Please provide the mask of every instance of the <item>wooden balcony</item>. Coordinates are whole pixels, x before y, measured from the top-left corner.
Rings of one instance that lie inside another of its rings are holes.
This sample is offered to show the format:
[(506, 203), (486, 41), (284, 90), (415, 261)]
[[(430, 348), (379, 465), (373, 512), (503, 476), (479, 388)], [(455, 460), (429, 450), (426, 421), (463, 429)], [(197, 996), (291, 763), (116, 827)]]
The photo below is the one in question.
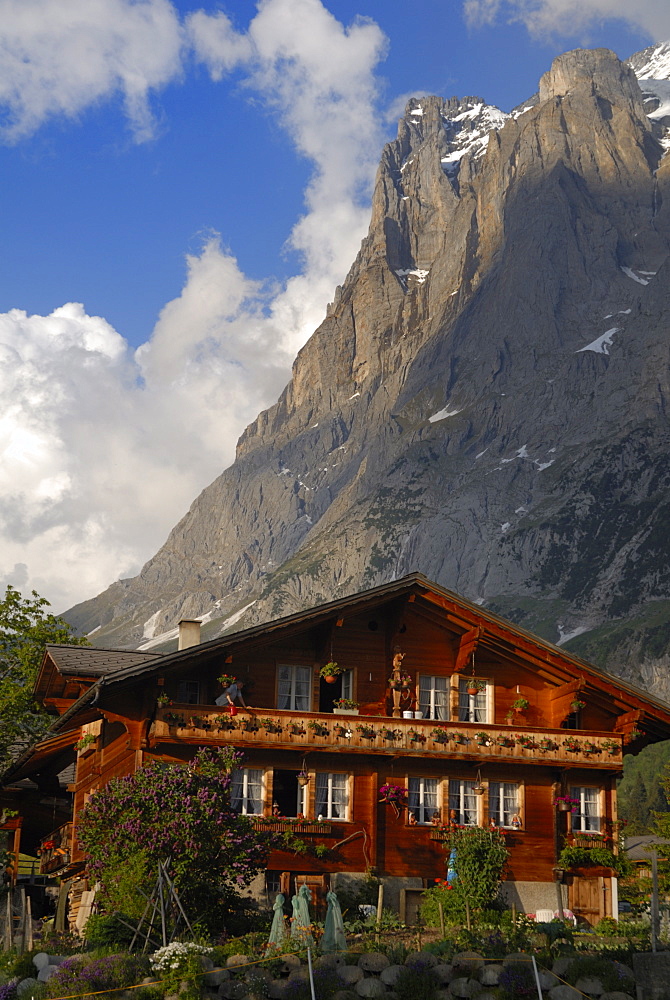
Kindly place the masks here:
[(50, 875), (62, 872), (69, 866), (71, 858), (72, 824), (68, 823), (51, 833), (41, 841), (40, 854), (40, 865), (39, 874), (44, 875)]
[(332, 826), (330, 822), (317, 821), (313, 822), (279, 818), (252, 817), (253, 827), (258, 830), (270, 832), (285, 832), (289, 831), (299, 836), (310, 835), (330, 836), (332, 832)]
[(406, 756), (524, 762), (530, 764), (560, 764), (583, 767), (621, 769), (623, 737), (618, 734), (557, 729), (553, 730), (473, 723), (446, 723), (433, 720), (401, 719), (376, 716), (348, 716), (317, 713), (303, 713), (272, 709), (239, 710), (236, 716), (230, 717), (216, 707), (172, 705), (158, 709), (150, 733), (150, 743), (191, 743), (199, 746), (228, 744), (238, 747), (265, 745), (301, 751), (306, 748), (365, 754), (402, 754)]

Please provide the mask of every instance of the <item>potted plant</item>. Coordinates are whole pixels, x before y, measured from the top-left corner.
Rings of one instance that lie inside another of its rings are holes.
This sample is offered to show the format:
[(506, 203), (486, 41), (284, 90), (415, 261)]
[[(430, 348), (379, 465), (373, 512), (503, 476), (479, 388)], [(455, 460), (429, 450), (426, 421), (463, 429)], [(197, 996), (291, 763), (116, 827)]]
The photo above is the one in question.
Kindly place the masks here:
[(578, 739), (574, 737), (567, 737), (563, 742), (563, 744), (569, 752), (575, 753), (579, 752), (583, 749), (582, 742)]
[(560, 811), (574, 811), (579, 805), (579, 801), (568, 795), (558, 795), (553, 801), (554, 806)]
[(351, 739), (353, 735), (351, 728), (343, 723), (339, 723), (335, 725), (335, 736), (339, 738)]
[(357, 731), (363, 739), (374, 739), (376, 735), (376, 732), (373, 726), (369, 724), (359, 724), (355, 727)]
[(74, 744), (75, 748), (79, 753), (83, 753), (94, 746), (97, 738), (95, 734), (91, 733), (86, 733)]
[(302, 787), (304, 787), (308, 784), (310, 780), (310, 776), (308, 771), (303, 768), (297, 775), (298, 784)]
[(554, 751), (558, 749), (558, 745), (556, 741), (548, 737), (543, 737), (539, 743), (539, 747), (541, 751)]
[(516, 739), (522, 747), (526, 749), (533, 750), (538, 748), (538, 744), (535, 738), (531, 736), (525, 735), (517, 735)]
[(459, 744), (467, 744), (469, 741), (469, 737), (464, 733), (457, 732), (450, 734), (450, 739)]
[(320, 677), (327, 683), (335, 683), (336, 677), (344, 672), (344, 668), (339, 666), (337, 662), (333, 661), (329, 661), (320, 669)]
[(380, 728), (380, 733), (385, 740), (394, 741), (400, 739), (402, 734), (399, 730), (393, 729), (384, 726)]
[(475, 696), (486, 689), (486, 682), (487, 681), (472, 677), (467, 679), (467, 685), (466, 689), (469, 696)]
[(442, 744), (446, 743), (449, 739), (450, 735), (446, 729), (438, 728), (434, 728), (430, 734), (431, 738), (436, 742)]
[(477, 795), (483, 795), (486, 789), (483, 783), (479, 777), (473, 786), (473, 792)]
[(514, 711), (510, 708), (505, 715), (505, 721), (507, 725), (513, 724), (515, 720), (515, 715)]
[(306, 735), (306, 730), (301, 720), (296, 722), (291, 722), (289, 726), (290, 733), (293, 735), (297, 735), (299, 736)]
[(307, 727), (312, 733), (314, 735), (323, 737), (328, 735), (328, 727), (322, 722), (318, 720), (309, 720), (307, 723)]
[(519, 696), (512, 702), (511, 707), (515, 713), (519, 714), (527, 710), (530, 706), (529, 700), (524, 697)]
[(261, 727), (268, 733), (278, 734), (282, 732), (282, 725), (277, 720), (267, 717), (269, 718), (261, 718), (258, 720)]
[(214, 723), (219, 730), (229, 731), (237, 728), (237, 723), (234, 718), (227, 714), (222, 714), (214, 717)]
[(333, 710), (334, 714), (340, 714), (359, 715), (359, 703), (352, 699), (344, 698), (340, 698), (333, 701)]
[(515, 743), (515, 739), (509, 735), (502, 734), (497, 737), (495, 741), (496, 745), (500, 747), (507, 748), (514, 747)]
[(400, 671), (397, 677), (393, 674), (388, 678), (387, 682), (391, 688), (395, 690), (408, 689), (412, 683), (412, 677), (410, 674)]
[(572, 713), (577, 712), (581, 710), (586, 707), (586, 703), (578, 698), (574, 698), (570, 704), (570, 709)]
[(486, 732), (482, 731), (475, 733), (475, 740), (479, 746), (489, 746), (491, 743), (491, 736)]
[(613, 756), (621, 752), (621, 745), (620, 741), (613, 739), (604, 739), (601, 744), (601, 749), (605, 750), (608, 754)]
[(601, 748), (595, 743), (591, 741), (586, 741), (583, 748), (584, 752), (591, 755), (599, 754), (601, 752)]
[(224, 689), (224, 690), (228, 688), (236, 682), (236, 676), (224, 673), (217, 678), (218, 681)]
[(411, 727), (408, 731), (410, 741), (413, 742), (422, 744), (426, 742), (427, 738), (425, 734)]
[(173, 704), (168, 695), (162, 691), (157, 697), (157, 703), (160, 708)]
[(181, 727), (185, 727), (185, 719), (182, 713), (169, 712), (165, 714), (165, 719), (169, 726)]
[(628, 743), (632, 742), (636, 739), (641, 738), (644, 734), (640, 731), (636, 729), (632, 729), (628, 734), (626, 738), (626, 742)]
[(388, 782), (384, 785), (381, 785), (379, 789), (379, 802), (388, 802), (396, 806), (403, 806), (407, 804), (407, 789), (400, 785), (395, 785)]

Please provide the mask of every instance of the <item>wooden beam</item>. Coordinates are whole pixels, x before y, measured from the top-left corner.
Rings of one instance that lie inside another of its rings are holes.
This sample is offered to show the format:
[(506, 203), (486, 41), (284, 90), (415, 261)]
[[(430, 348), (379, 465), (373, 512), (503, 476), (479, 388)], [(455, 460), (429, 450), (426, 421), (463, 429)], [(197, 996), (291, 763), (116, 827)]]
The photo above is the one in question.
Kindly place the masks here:
[(461, 636), (455, 662), (454, 672), (458, 673), (464, 669), (470, 658), (474, 653), (484, 631), (483, 626), (477, 626)]

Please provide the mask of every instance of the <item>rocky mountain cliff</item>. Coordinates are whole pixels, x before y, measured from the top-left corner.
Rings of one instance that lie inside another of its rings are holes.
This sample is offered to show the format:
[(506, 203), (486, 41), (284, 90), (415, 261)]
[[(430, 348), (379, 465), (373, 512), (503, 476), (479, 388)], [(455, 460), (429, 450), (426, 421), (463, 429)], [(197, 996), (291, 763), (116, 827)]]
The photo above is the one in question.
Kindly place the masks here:
[(609, 50), (579, 50), (561, 55), (540, 81), (539, 93), (508, 115), (476, 98), (410, 100), (394, 141), (384, 148), (375, 187), (369, 233), (325, 319), (295, 360), (291, 381), (277, 403), (244, 431), (234, 464), (202, 493), (138, 577), (119, 582), (65, 616), (100, 645), (134, 646), (166, 642), (180, 617), (203, 617), (206, 638), (417, 571), (669, 698), (670, 694), (670, 470), (669, 385), (670, 252), (670, 46), (655, 46), (623, 64)]

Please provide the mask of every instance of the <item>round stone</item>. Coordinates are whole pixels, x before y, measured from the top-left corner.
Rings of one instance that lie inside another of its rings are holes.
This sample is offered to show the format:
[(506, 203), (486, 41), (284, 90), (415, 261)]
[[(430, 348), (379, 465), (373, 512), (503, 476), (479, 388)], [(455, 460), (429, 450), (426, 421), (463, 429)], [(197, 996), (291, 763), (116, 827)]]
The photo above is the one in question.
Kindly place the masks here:
[[(456, 997), (465, 998), (471, 998), (474, 994), (473, 989), (474, 981), (466, 977), (460, 977), (452, 981), (450, 985), (451, 994)], [(476, 984), (479, 992), (482, 988), (480, 984)]]
[(399, 973), (404, 969), (404, 966), (395, 964), (394, 965), (390, 965), (381, 971), (380, 976), (381, 981), (387, 986), (393, 987), (397, 981)]
[(411, 952), (405, 960), (405, 964), (410, 967), (422, 970), (426, 968), (431, 968), (439, 964), (439, 958), (430, 952), (421, 951), (419, 952)]
[(600, 1000), (633, 1000), (633, 997), (629, 993), (618, 991), (612, 991), (607, 993), (602, 994)]
[(575, 988), (580, 992), (594, 997), (599, 996), (605, 991), (601, 981), (597, 977), (589, 976), (584, 976), (579, 978), (575, 984)]
[(226, 967), (229, 969), (248, 965), (252, 959), (247, 955), (235, 954), (227, 957), (226, 962)]
[(37, 952), (33, 957), (33, 963), (38, 971), (49, 964), (49, 955), (45, 952)]
[(358, 962), (359, 967), (368, 973), (379, 974), (383, 969), (387, 968), (390, 964), (389, 960), (386, 955), (382, 953), (370, 952), (361, 955)]
[(366, 998), (378, 998), (386, 995), (386, 987), (378, 978), (370, 977), (359, 980), (355, 986), (355, 990), (358, 996)]
[(338, 976), (346, 986), (353, 986), (359, 981), (364, 978), (364, 970), (358, 966), (346, 965), (338, 967), (336, 971)]
[(503, 970), (503, 966), (495, 963), (487, 963), (479, 970), (479, 980), (483, 985), (490, 986), (494, 986), (498, 985), (501, 974)]
[(584, 1000), (583, 995), (567, 984), (560, 984), (549, 991), (548, 995), (551, 1000)]
[(247, 994), (247, 985), (241, 981), (235, 980), (230, 980), (221, 984), (218, 991), (220, 996), (224, 998), (224, 1000), (239, 1000)]
[(34, 978), (30, 977), (20, 981), (17, 985), (16, 990), (19, 997), (32, 994), (38, 986), (38, 980)]
[(432, 971), (439, 983), (445, 985), (451, 982), (456, 976), (453, 966), (451, 964), (443, 963), (438, 963), (437, 965), (433, 966)]
[(471, 951), (466, 951), (455, 955), (452, 959), (452, 964), (455, 970), (459, 972), (465, 972), (473, 974), (479, 971), (484, 965), (484, 958), (481, 954)]

